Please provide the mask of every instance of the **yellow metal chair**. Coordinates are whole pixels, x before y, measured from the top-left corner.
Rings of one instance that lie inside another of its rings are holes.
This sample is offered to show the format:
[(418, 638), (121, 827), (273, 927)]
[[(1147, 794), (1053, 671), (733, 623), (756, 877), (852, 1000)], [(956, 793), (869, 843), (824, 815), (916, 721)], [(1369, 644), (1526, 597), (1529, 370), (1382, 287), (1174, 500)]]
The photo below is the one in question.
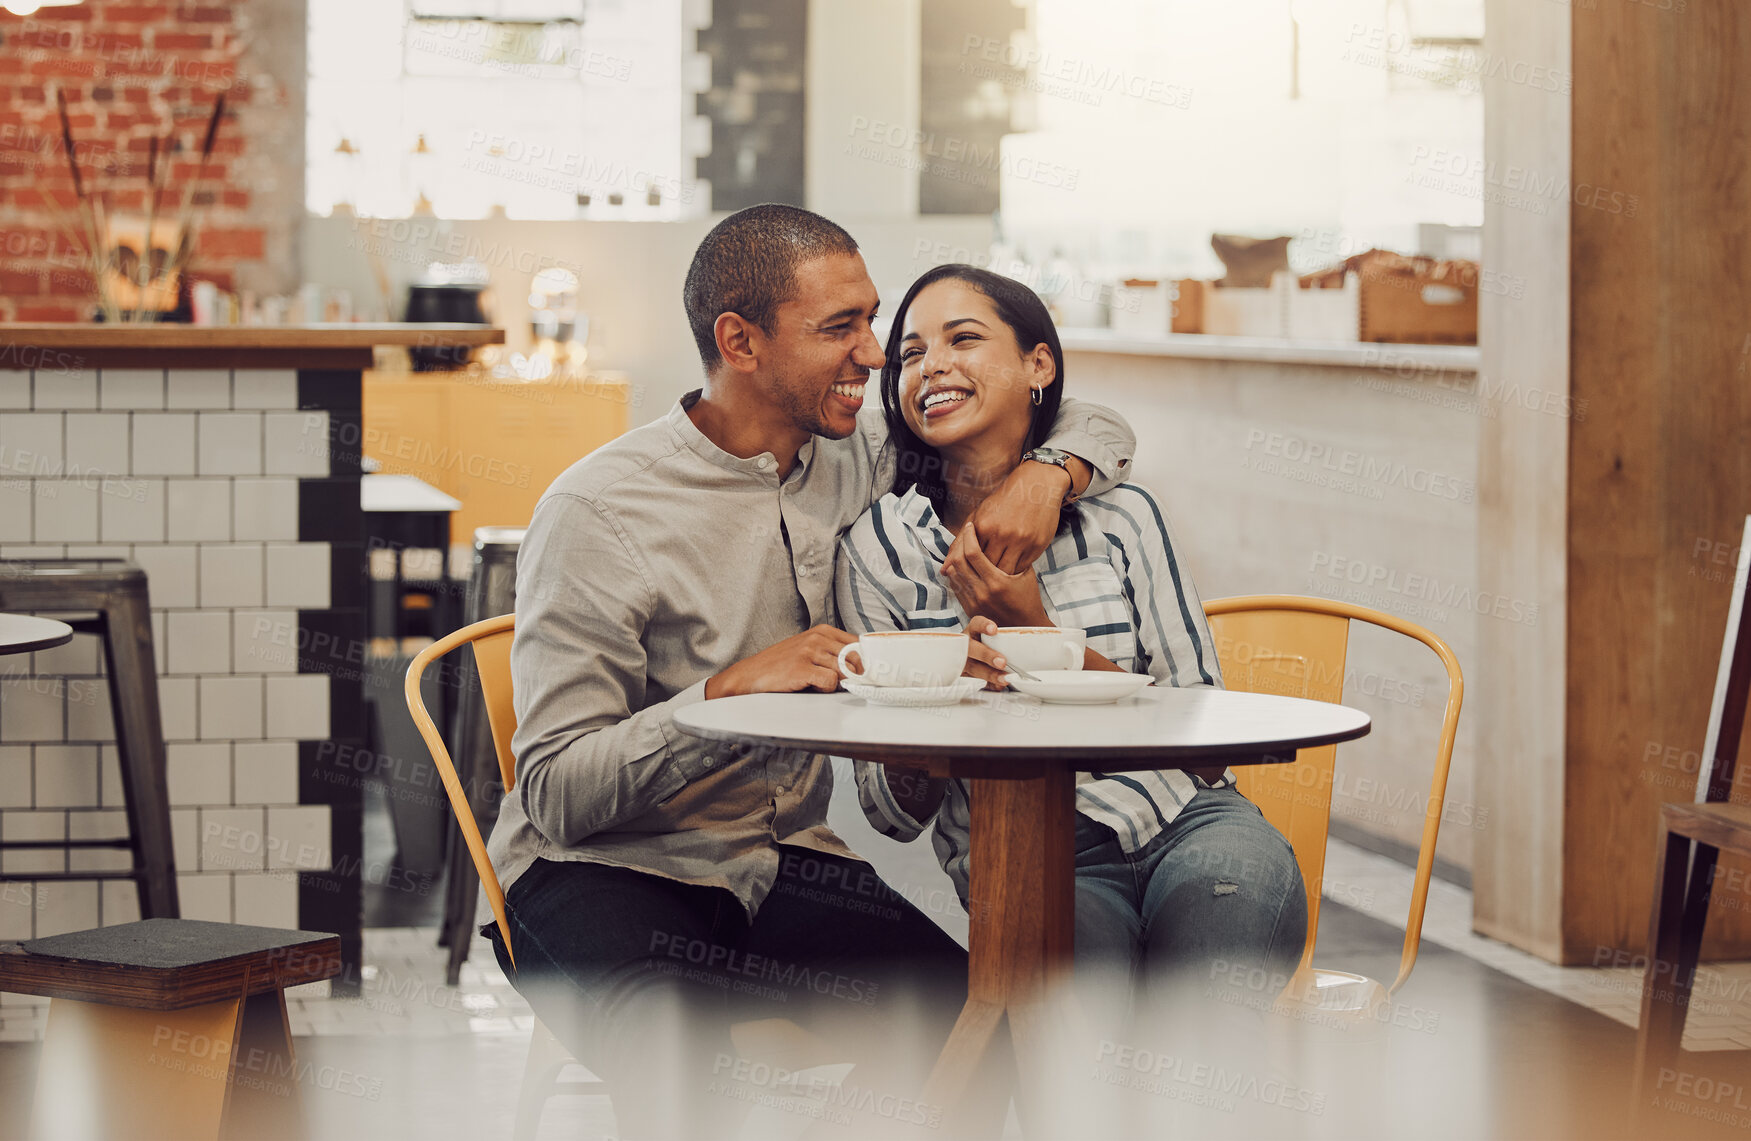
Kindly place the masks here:
[[(514, 615), (503, 615), (471, 624), (429, 645), (412, 660), (405, 678), (405, 695), (409, 710), (431, 753), (514, 968), (515, 957), (501, 885), (492, 866), (467, 797), (444, 742), (424, 704), (419, 683), (428, 665), (460, 646), (471, 644), (505, 793), (515, 785), (515, 757), (510, 745), (516, 726), (509, 656), (514, 634)], [(558, 1093), (609, 1095), (608, 1084), (599, 1080), (560, 1082), (560, 1075), (568, 1065), (581, 1065), (537, 1017), (534, 1027), (512, 1137), (534, 1139), (545, 1100)], [(821, 1040), (787, 1019), (766, 1019), (733, 1025), (732, 1038), (742, 1056), (758, 1057), (791, 1071), (817, 1065), (825, 1053)]]
[(1364, 621), (1418, 640), (1438, 655), (1448, 675), (1449, 689), (1430, 789), (1399, 970), (1390, 987), (1358, 974), (1312, 968), (1318, 924), (1337, 746), (1301, 749), (1294, 764), (1239, 769), (1238, 787), (1290, 841), (1306, 884), (1309, 921), (1308, 940), (1298, 968), (1281, 1001), (1314, 1006), (1334, 1016), (1366, 1017), (1408, 980), (1417, 956), (1450, 763), (1463, 696), (1463, 676), (1455, 655), (1443, 640), (1422, 627), (1374, 609), (1321, 598), (1280, 595), (1257, 595), (1211, 600), (1204, 605), (1227, 689), (1283, 694), (1336, 703), (1342, 700), (1350, 622)]
[[(508, 793), (515, 784), (515, 757), (510, 744), (516, 726), (509, 659), (514, 630), (514, 615), (505, 615), (480, 621), (443, 637), (420, 652), (411, 662), (404, 682), (408, 708), (433, 757), (514, 968), (515, 958), (501, 885), (491, 864), (467, 796), (443, 740), (423, 702), (420, 685), (424, 671), (434, 661), (465, 643), (472, 646), (504, 789)], [(608, 1084), (599, 1080), (560, 1083), (559, 1077), (567, 1065), (577, 1063), (537, 1017), (534, 1027), (513, 1129), (513, 1138), (534, 1139), (544, 1103), (556, 1093), (608, 1095)]]

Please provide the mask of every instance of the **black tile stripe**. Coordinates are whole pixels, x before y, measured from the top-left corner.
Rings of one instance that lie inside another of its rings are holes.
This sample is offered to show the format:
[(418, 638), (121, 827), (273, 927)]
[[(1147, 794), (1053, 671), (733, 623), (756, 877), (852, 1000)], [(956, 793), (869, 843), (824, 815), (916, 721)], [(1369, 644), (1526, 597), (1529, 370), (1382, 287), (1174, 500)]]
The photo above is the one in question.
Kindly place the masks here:
[(345, 759), (368, 747), (365, 708), (366, 585), (365, 518), (359, 503), (362, 428), (362, 374), (355, 370), (299, 370), (298, 399), (300, 410), (328, 412), (328, 476), (299, 479), (299, 541), (330, 543), (330, 607), (325, 610), (299, 610), (297, 637), (298, 672), (329, 675), (331, 720), (326, 739), (299, 742), (299, 803), (330, 806), (332, 871), (300, 873), (299, 925), (306, 929), (333, 932), (341, 935), (343, 972), (333, 983), (334, 994), (356, 994), (362, 957), (363, 783), (356, 779), (334, 779), (343, 772)]

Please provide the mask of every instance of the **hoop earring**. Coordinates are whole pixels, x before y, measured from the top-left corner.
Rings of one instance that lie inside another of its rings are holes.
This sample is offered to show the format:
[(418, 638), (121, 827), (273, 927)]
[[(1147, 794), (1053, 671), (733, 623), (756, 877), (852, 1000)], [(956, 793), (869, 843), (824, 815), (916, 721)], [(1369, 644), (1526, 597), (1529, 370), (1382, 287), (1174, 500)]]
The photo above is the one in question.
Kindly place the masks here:
[(1043, 389), (1039, 387), (1035, 387), (1031, 388), (1031, 401), (1035, 406), (1039, 406), (1043, 400)]

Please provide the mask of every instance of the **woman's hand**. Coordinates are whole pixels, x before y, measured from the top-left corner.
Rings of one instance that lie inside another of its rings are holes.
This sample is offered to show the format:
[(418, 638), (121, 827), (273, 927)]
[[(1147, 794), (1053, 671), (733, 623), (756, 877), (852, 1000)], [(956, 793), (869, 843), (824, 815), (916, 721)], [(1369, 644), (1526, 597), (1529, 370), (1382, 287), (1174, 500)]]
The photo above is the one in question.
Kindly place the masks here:
[(941, 575), (968, 615), (989, 617), (1002, 626), (1043, 626), (1052, 624), (1040, 596), (1039, 585), (1031, 564), (1019, 574), (1007, 574), (987, 558), (980, 544), (974, 523), (969, 521), (957, 537), (942, 565)]

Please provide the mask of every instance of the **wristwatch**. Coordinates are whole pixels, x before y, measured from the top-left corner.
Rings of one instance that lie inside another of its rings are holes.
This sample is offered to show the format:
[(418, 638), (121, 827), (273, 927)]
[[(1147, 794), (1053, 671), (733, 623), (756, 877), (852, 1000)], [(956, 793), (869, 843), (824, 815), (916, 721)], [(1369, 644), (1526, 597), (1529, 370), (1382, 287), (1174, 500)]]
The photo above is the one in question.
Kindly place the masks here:
[[(1068, 465), (1069, 454), (1058, 449), (1046, 447), (1038, 447), (1027, 452), (1022, 456), (1022, 461), (1032, 461), (1056, 466), (1065, 471), (1067, 475), (1071, 474)], [(1072, 481), (1072, 490), (1065, 495), (1064, 503), (1069, 504), (1075, 501), (1074, 489)]]

